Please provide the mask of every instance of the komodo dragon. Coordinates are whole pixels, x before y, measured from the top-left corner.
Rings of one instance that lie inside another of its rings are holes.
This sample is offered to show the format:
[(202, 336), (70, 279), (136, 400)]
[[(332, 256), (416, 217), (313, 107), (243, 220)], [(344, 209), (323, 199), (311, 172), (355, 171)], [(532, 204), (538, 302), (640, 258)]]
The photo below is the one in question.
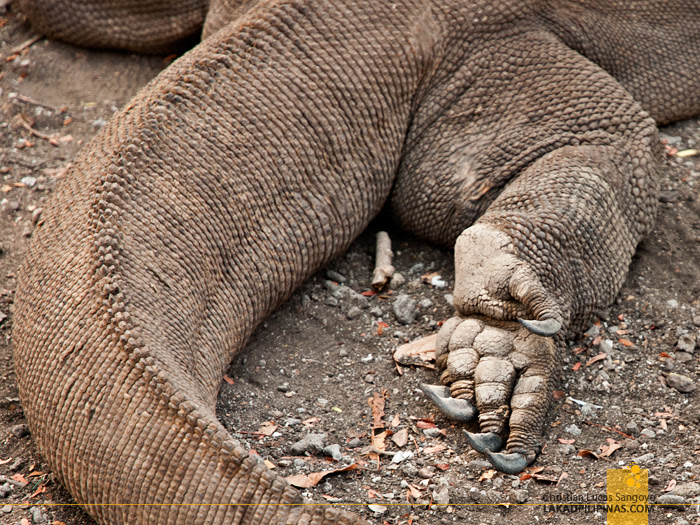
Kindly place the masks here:
[[(231, 1), (212, 4), (201, 43), (154, 79), (85, 147), (55, 193), (18, 276), (14, 328), (14, 356), (22, 404), (36, 444), (63, 483), (98, 522), (111, 524), (360, 523), (354, 515), (319, 507), (290, 505), (301, 501), (297, 492), (243, 450), (215, 418), (214, 403), (223, 371), (257, 325), (306, 278), (344, 250), (388, 200), (393, 215), (407, 230), (438, 243), (456, 246), (455, 316), (439, 332), (438, 355), (442, 386), (424, 388), (446, 414), (459, 421), (478, 417), (482, 433), (467, 436), (501, 470), (516, 473), (535, 459), (564, 334), (581, 329), (595, 310), (611, 302), (621, 285), (637, 243), (653, 227), (661, 152), (655, 126), (700, 112), (700, 5), (699, 1), (539, 0), (388, 1), (274, 0), (256, 3)], [(208, 9), (203, 1), (21, 0), (21, 7), (38, 29), (79, 44), (159, 53), (198, 30)], [(104, 503), (165, 504), (120, 506)]]

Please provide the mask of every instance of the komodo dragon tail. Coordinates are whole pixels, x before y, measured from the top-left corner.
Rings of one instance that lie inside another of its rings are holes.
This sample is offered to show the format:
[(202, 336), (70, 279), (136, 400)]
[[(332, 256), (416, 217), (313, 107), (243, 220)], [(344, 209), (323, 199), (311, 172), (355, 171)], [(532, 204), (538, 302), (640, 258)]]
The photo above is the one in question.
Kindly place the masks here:
[(14, 322), (14, 351), (18, 385), (27, 420), (38, 447), (65, 486), (101, 524), (361, 523), (358, 517), (326, 507), (301, 506), (298, 492), (242, 450), (216, 419), (214, 407), (222, 373), (258, 323), (317, 268), (344, 250), (380, 209), (389, 192), (409, 120), (411, 102), (428, 56), (413, 5), (377, 14), (364, 7), (286, 1), (240, 21), (175, 62), (113, 119), (79, 155), (52, 198), (19, 275)]

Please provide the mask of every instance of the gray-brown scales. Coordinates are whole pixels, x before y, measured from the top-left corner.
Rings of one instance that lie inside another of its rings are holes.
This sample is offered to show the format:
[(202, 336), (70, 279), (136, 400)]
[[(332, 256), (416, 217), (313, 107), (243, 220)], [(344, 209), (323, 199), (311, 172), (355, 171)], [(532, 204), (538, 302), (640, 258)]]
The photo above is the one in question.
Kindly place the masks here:
[[(432, 241), (456, 246), (455, 317), (444, 324), (437, 343), (441, 385), (424, 389), (445, 413), (458, 421), (478, 417), (482, 433), (467, 436), (501, 471), (518, 472), (536, 458), (564, 334), (579, 330), (594, 311), (610, 302), (618, 291), (638, 242), (651, 228), (655, 212), (660, 149), (655, 126), (700, 113), (700, 5), (699, 1), (543, 0), (269, 1), (21, 0), (22, 9), (41, 32), (82, 45), (161, 53), (204, 28), (204, 40), (141, 91), (83, 150), (53, 198), (20, 273), (15, 306), (14, 353), (22, 404), (36, 443), (64, 484), (98, 522), (107, 524), (236, 523), (356, 523), (359, 517), (329, 509), (278, 504), (301, 502), (298, 492), (246, 453), (215, 419), (214, 406), (222, 372), (261, 320), (314, 271), (344, 250), (386, 203), (402, 226)], [(173, 503), (161, 506), (104, 506), (109, 502)], [(201, 501), (252, 504), (247, 506), (196, 505)]]

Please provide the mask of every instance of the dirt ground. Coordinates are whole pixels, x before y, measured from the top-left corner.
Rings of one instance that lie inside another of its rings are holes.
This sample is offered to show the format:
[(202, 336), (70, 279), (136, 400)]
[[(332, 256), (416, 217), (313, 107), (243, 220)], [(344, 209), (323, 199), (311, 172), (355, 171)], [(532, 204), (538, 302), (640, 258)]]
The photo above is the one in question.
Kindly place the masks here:
[[(700, 156), (686, 152), (700, 146), (700, 120), (690, 120), (661, 130), (669, 154), (656, 230), (641, 244), (618, 300), (578, 339), (571, 342), (562, 362), (562, 382), (544, 438), (545, 448), (531, 471), (518, 477), (497, 473), (466, 444), (459, 428), (437, 413), (417, 388), (421, 382), (437, 383), (434, 371), (418, 367), (396, 367), (391, 356), (398, 345), (436, 332), (439, 322), (451, 316), (450, 289), (455, 280), (451, 253), (415, 240), (379, 218), (344, 256), (316, 275), (267, 321), (233, 364), (221, 385), (218, 415), (234, 436), (287, 477), (356, 464), (361, 468), (328, 476), (304, 493), (318, 503), (345, 503), (374, 523), (405, 524), (468, 523), (606, 523), (605, 510), (588, 507), (550, 507), (547, 502), (557, 498), (591, 503), (606, 493), (606, 471), (635, 462), (649, 471), (649, 499), (687, 504), (650, 509), (649, 523), (700, 524), (700, 396), (699, 391), (700, 349), (693, 349), (700, 332)], [(16, 271), (46, 199), (81, 146), (145, 83), (169, 63), (168, 59), (84, 50), (44, 39), (28, 44), (34, 35), (11, 4), (0, 12), (0, 523), (93, 524), (58, 483), (30, 440), (18, 397), (11, 351), (12, 306)], [(370, 288), (375, 234), (380, 228), (389, 230), (396, 255), (394, 265), (406, 280), (384, 296), (359, 296)], [(370, 450), (374, 414), (367, 400), (376, 396), (384, 399), (386, 454), (375, 456)], [(310, 433), (325, 434), (325, 441), (344, 457), (337, 462), (327, 458), (334, 450), (295, 456), (290, 447)], [(407, 326), (398, 322), (392, 310), (395, 299), (403, 294), (416, 301), (417, 319)], [(442, 288), (423, 283), (420, 276), (436, 271), (449, 286)], [(679, 373), (696, 390), (684, 394), (668, 385), (678, 378)], [(409, 440), (400, 448), (391, 438)]]

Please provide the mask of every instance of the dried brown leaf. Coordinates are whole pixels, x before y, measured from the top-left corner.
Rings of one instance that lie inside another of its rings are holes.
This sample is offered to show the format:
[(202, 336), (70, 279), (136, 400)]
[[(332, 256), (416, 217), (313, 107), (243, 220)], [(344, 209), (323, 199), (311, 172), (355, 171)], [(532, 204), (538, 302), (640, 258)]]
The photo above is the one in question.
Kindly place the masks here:
[(587, 361), (585, 366), (588, 367), (599, 361), (603, 360), (607, 357), (607, 353), (601, 352), (600, 353), (593, 357)]
[(406, 344), (399, 346), (394, 353), (393, 358), (396, 362), (402, 365), (407, 366), (415, 365), (430, 368), (435, 368), (429, 363), (435, 360), (435, 354), (437, 333), (423, 338), (418, 339)]
[(299, 488), (307, 488), (312, 487), (319, 483), (326, 476), (338, 473), (355, 470), (359, 468), (357, 462), (339, 469), (317, 472), (306, 475), (307, 474), (299, 474), (287, 477), (286, 480), (292, 485)]
[(390, 439), (400, 448), (405, 446), (408, 442), (408, 429), (404, 428), (396, 432)]

